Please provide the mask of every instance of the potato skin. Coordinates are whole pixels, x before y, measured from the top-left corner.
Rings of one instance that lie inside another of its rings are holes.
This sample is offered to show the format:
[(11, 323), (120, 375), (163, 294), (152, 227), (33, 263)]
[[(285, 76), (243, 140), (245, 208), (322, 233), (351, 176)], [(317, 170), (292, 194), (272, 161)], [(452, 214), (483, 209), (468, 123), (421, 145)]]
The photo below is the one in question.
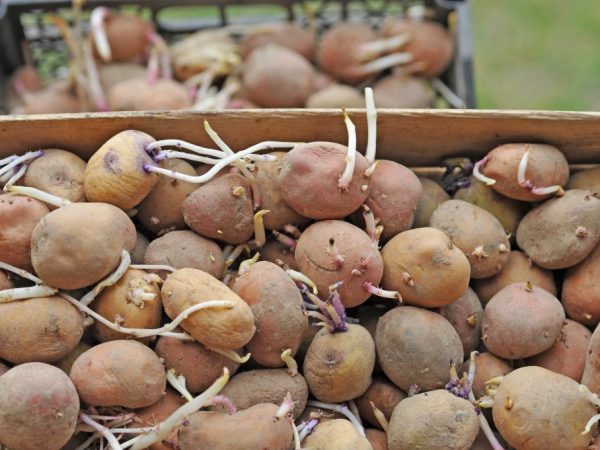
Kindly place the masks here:
[(479, 433), (479, 420), (474, 406), (467, 400), (457, 397), (445, 390), (440, 389), (408, 397), (399, 403), (393, 411), (388, 430), (388, 450), (421, 450), (439, 448), (461, 450), (469, 450)]
[(381, 79), (374, 84), (373, 89), (375, 103), (378, 108), (398, 108), (402, 109), (409, 108), (430, 108), (434, 99), (434, 94), (432, 90), (425, 81), (421, 78), (403, 74), (397, 75), (392, 74)]
[(33, 231), (43, 217), (49, 213), (49, 209), (44, 203), (28, 197), (8, 193), (0, 195), (0, 227), (2, 239), (0, 239), (0, 260), (25, 270), (31, 271), (32, 267), (31, 256), (31, 242)]
[(461, 340), (463, 348), (464, 355), (468, 355), (479, 347), (481, 335), (481, 326), (483, 314), (483, 309), (480, 301), (475, 292), (469, 287), (466, 292), (454, 302), (440, 308), (440, 314), (445, 317), (456, 330)]
[(73, 350), (62, 359), (52, 364), (56, 367), (60, 369), (68, 375), (69, 375), (73, 364), (78, 357), (83, 353), (93, 347), (92, 345), (82, 340), (81, 340)]
[(429, 226), (430, 217), (440, 204), (450, 199), (450, 197), (439, 184), (434, 181), (427, 178), (418, 177), (422, 187), (422, 192), (414, 215), (413, 228), (419, 228)]
[(223, 367), (227, 367), (231, 375), (235, 374), (241, 365), (220, 354), (210, 350), (200, 343), (195, 341), (184, 341), (179, 339), (161, 336), (156, 344), (155, 351), (159, 357), (163, 359), (166, 367), (174, 369), (178, 374), (182, 374), (186, 379), (186, 387), (193, 394), (201, 393), (206, 389), (223, 374)]
[(550, 348), (558, 337), (565, 321), (565, 314), (561, 304), (553, 295), (542, 289), (525, 283), (514, 283), (505, 287), (491, 299), (484, 309), (482, 329), (482, 340), (489, 351), (500, 357), (508, 359), (519, 359), (533, 356)]
[(250, 341), (256, 330), (254, 323), (254, 317), (250, 308), (241, 298), (220, 281), (207, 273), (196, 269), (185, 268), (176, 271), (165, 280), (161, 291), (165, 313), (172, 319), (191, 306), (210, 300), (227, 300), (233, 302), (235, 306), (231, 309), (215, 308), (210, 308), (194, 312), (188, 318), (181, 322), (181, 327), (201, 343), (209, 347), (225, 349), (237, 349), (242, 347)]
[(449, 369), (452, 362), (458, 363), (463, 361), (463, 353), (461, 341), (456, 331), (444, 317), (436, 313), (416, 307), (407, 306), (394, 308), (381, 317), (377, 326), (376, 337), (377, 356), (380, 365), (387, 377), (395, 384), (406, 392), (410, 389), (411, 385), (418, 385), (422, 391), (430, 391), (444, 387), (450, 378)]
[[(286, 369), (257, 369), (239, 373), (232, 377), (221, 393), (230, 399), (238, 410), (244, 410), (261, 403), (271, 403), (280, 405), (289, 391), (293, 401), (295, 402), (293, 412), (295, 419), (304, 411), (308, 398), (308, 386), (302, 374), (291, 376)], [(213, 410), (225, 411), (221, 405), (216, 405)]]
[(408, 396), (388, 380), (382, 377), (375, 378), (365, 393), (356, 399), (355, 401), (362, 419), (372, 426), (381, 429), (381, 425), (374, 414), (370, 402), (373, 402), (376, 407), (383, 412), (388, 422), (396, 405)]
[(360, 436), (355, 428), (349, 420), (343, 419), (333, 419), (320, 422), (306, 438), (303, 442), (303, 447), (313, 450), (345, 450), (349, 449), (358, 450), (374, 450), (367, 439)]
[[(430, 221), (431, 226), (440, 230), (447, 234), (455, 245), (463, 251), (469, 260), (471, 267), (471, 277), (476, 279), (489, 277), (498, 273), (507, 262), (510, 249), (510, 244), (502, 225), (493, 215), (481, 208), (464, 201), (452, 199), (440, 205), (432, 215)], [(465, 220), (468, 216), (469, 220)]]
[(593, 333), (588, 346), (584, 370), (582, 377), (581, 384), (586, 385), (593, 393), (600, 394), (600, 330), (597, 326)]
[[(295, 252), (295, 258), (301, 272), (314, 281), (317, 286), (321, 298), (327, 299), (329, 286), (340, 281), (344, 282), (338, 291), (345, 307), (355, 307), (366, 301), (372, 295), (363, 287), (364, 283), (369, 282), (375, 286), (379, 285), (383, 275), (383, 261), (380, 253), (373, 245), (371, 238), (361, 229), (346, 222), (335, 220), (328, 220), (312, 224), (303, 232), (298, 241)], [(332, 240), (343, 259), (341, 266), (335, 264), (335, 260), (327, 251)], [(352, 270), (358, 270), (360, 275), (353, 274)]]
[(365, 434), (367, 439), (371, 445), (373, 450), (388, 450), (387, 439), (387, 433), (377, 429), (369, 428), (365, 430)]
[(290, 247), (276, 240), (270, 240), (261, 248), (260, 255), (261, 260), (271, 262), (277, 264), (277, 260), (281, 260), (285, 264), (294, 270), (299, 270), (294, 255), (294, 250), (290, 249)]
[(127, 130), (117, 134), (104, 143), (92, 156), (89, 160), (84, 175), (84, 183), (86, 198), (91, 202), (102, 202), (112, 204), (123, 210), (128, 210), (139, 204), (150, 192), (159, 180), (159, 176), (155, 173), (145, 171), (144, 164), (154, 165), (152, 158), (146, 153), (145, 148), (148, 144), (154, 142), (154, 138), (144, 132), (133, 130)]
[(322, 402), (337, 403), (353, 399), (363, 394), (369, 387), (375, 362), (375, 345), (371, 336), (365, 328), (359, 325), (347, 324), (348, 330), (344, 332), (330, 333), (328, 329), (323, 328), (316, 335), (309, 346), (303, 365), (303, 371), (306, 381), (313, 396)]
[(29, 299), (0, 304), (0, 357), (14, 364), (21, 364), (27, 362), (57, 362), (69, 354), (78, 344), (83, 334), (83, 318), (79, 311), (67, 301), (60, 297), (56, 296)]
[(270, 403), (262, 403), (238, 412), (233, 415), (220, 412), (198, 412), (190, 416), (187, 420), (188, 424), (180, 429), (179, 436), (179, 443), (181, 450), (211, 450), (215, 449), (232, 450), (291, 450), (292, 446), (293, 434), (291, 426), (287, 420), (274, 420), (278, 406)]
[(384, 266), (384, 270), (382, 282), (384, 289), (397, 291), (401, 294), (403, 301), (409, 304), (430, 308), (446, 305), (455, 301), (466, 292), (469, 284), (471, 269), (468, 259), (460, 249), (452, 244), (451, 240), (440, 230), (430, 227), (426, 227), (403, 232), (393, 237), (381, 250)]
[(74, 363), (71, 370), (70, 375), (82, 401), (93, 406), (122, 406), (128, 408), (140, 408), (152, 405), (160, 399), (166, 387), (166, 376), (164, 368), (158, 356), (145, 345), (133, 340), (116, 340), (96, 345), (81, 355)]
[[(150, 243), (147, 248), (144, 257), (144, 264), (161, 265), (168, 265), (177, 269), (192, 268), (204, 271), (217, 278), (221, 279), (223, 275), (223, 266), (224, 262), (223, 253), (218, 244), (211, 240), (201, 236), (190, 230), (178, 230), (167, 233), (162, 236), (157, 238)], [(163, 279), (167, 276), (168, 271), (156, 271)]]
[[(506, 375), (512, 371), (512, 368), (509, 362), (496, 356), (489, 352), (482, 352), (475, 356), (475, 364), (476, 370), (472, 385), (472, 390), (476, 398), (479, 398), (486, 395), (485, 382), (493, 378)], [(469, 358), (463, 365), (459, 373), (469, 372), (468, 371), (470, 360)]]
[(272, 43), (289, 49), (298, 53), (308, 60), (312, 59), (316, 45), (314, 35), (309, 31), (296, 24), (290, 23), (274, 23), (262, 25), (253, 29), (249, 29), (242, 39), (240, 51), (243, 57), (247, 57), (254, 49)]
[(359, 108), (363, 107), (365, 101), (360, 91), (353, 87), (341, 84), (331, 84), (317, 90), (308, 97), (305, 104), (305, 108)]
[(282, 367), (286, 364), (281, 360), (281, 353), (287, 349), (291, 349), (292, 357), (296, 354), (308, 325), (308, 320), (304, 313), (304, 303), (298, 287), (285, 271), (275, 264), (264, 261), (259, 261), (253, 265), (245, 272), (238, 276), (232, 289), (249, 305), (255, 318), (256, 332), (246, 347), (256, 362), (265, 367)]
[(131, 253), (131, 258), (132, 264), (143, 264), (144, 255), (149, 244), (149, 240), (145, 235), (138, 231), (136, 233), (137, 238), (135, 245)]
[[(154, 426), (166, 419), (181, 406), (187, 401), (177, 392), (171, 388), (167, 388), (165, 392), (157, 402), (147, 407), (139, 409), (135, 411), (136, 416), (141, 420), (140, 427), (147, 427)], [(151, 450), (172, 450), (172, 446), (171, 448), (159, 442), (147, 447)], [(165, 438), (176, 442), (178, 427)]]
[(571, 175), (567, 184), (566, 187), (567, 190), (574, 189), (580, 189), (589, 191), (594, 192), (600, 192), (600, 166), (589, 169), (580, 171), (576, 173)]
[(581, 435), (588, 420), (597, 412), (593, 405), (579, 389), (579, 384), (570, 378), (537, 366), (529, 366), (517, 369), (505, 376), (496, 392), (492, 411), (495, 425), (502, 436), (510, 446), (524, 450), (585, 450), (596, 430), (595, 424), (589, 434)]
[(2, 290), (6, 290), (11, 289), (14, 287), (14, 283), (12, 279), (8, 274), (8, 273), (1, 270), (0, 271), (0, 291)]
[(583, 261), (567, 270), (565, 276), (562, 287), (562, 302), (568, 316), (569, 317), (587, 326), (596, 326), (600, 321), (600, 289), (598, 285), (598, 280), (600, 276), (600, 245), (597, 245), (587, 257)]
[(47, 285), (66, 290), (79, 289), (96, 283), (110, 273), (118, 266), (123, 249), (131, 253), (137, 237), (134, 224), (124, 212), (112, 205), (99, 203), (74, 203), (53, 211), (42, 219), (33, 231), (31, 252), (33, 266), (37, 274)]

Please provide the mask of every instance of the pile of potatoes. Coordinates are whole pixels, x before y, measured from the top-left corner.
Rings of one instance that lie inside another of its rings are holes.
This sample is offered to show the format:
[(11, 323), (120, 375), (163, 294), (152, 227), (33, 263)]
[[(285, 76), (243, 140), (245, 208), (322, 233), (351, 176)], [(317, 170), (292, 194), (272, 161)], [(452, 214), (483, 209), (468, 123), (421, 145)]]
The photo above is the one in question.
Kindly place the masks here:
[[(321, 34), (317, 33), (316, 26), (305, 27), (288, 22), (204, 30), (192, 34), (168, 46), (156, 32), (153, 24), (136, 15), (100, 7), (92, 11), (89, 36), (78, 35), (64, 23), (60, 29), (71, 46), (71, 79), (45, 83), (34, 67), (25, 65), (16, 71), (8, 82), (7, 110), (14, 114), (66, 113), (85, 111), (202, 110), (252, 108), (356, 108), (365, 104), (360, 88), (367, 83), (373, 86), (378, 106), (386, 108), (427, 108), (435, 106), (441, 76), (452, 61), (454, 54), (454, 37), (449, 30), (437, 22), (425, 20), (422, 8), (412, 8), (401, 18), (389, 17), (377, 31), (367, 24), (354, 22), (339, 22)], [(451, 94), (447, 98), (453, 106), (461, 106), (461, 100)]]
[(442, 183), (420, 177), (397, 161), (377, 160), (371, 143), (364, 154), (357, 152), (351, 134), (349, 142), (259, 143), (236, 154), (205, 124), (217, 147), (206, 150), (178, 140), (157, 141), (147, 133), (127, 129), (110, 138), (86, 161), (65, 149), (50, 148), (0, 159), (0, 177), (5, 189), (0, 201), (0, 444), (11, 450), (108, 448), (284, 450), (409, 449), (586, 449), (596, 441), (600, 387), (600, 289), (600, 171), (596, 168), (571, 174), (565, 157), (556, 146), (528, 143), (505, 144), (491, 150), (480, 162), (450, 167)]

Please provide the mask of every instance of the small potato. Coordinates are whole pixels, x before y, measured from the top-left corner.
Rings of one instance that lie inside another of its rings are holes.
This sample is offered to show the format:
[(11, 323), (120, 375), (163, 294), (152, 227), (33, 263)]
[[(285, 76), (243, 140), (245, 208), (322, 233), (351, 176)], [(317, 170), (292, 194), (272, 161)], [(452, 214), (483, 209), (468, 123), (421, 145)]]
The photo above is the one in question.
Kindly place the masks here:
[(589, 191), (594, 192), (600, 192), (600, 166), (597, 166), (590, 169), (584, 170), (571, 175), (567, 184), (566, 187), (567, 190), (576, 189), (580, 189)]
[(288, 246), (276, 240), (270, 240), (261, 248), (260, 255), (261, 260), (271, 262), (277, 264), (278, 259), (282, 262), (293, 270), (298, 270), (298, 266), (295, 259), (293, 250)]
[(361, 92), (357, 89), (348, 85), (338, 84), (332, 84), (318, 90), (309, 96), (306, 101), (305, 107), (318, 109), (321, 108), (360, 108), (364, 107), (365, 101)]
[[(27, 171), (22, 180), (23, 185), (35, 188), (51, 194), (68, 200), (72, 202), (80, 202), (86, 200), (84, 187), (84, 174), (86, 167), (85, 161), (73, 153), (64, 150), (56, 149), (48, 149), (43, 151), (43, 155), (33, 160), (29, 163)], [(55, 209), (55, 206), (48, 205), (49, 209)]]
[[(218, 244), (189, 230), (180, 230), (167, 233), (151, 242), (147, 248), (144, 257), (144, 264), (157, 265), (168, 265), (177, 269), (188, 268), (192, 268), (204, 271), (219, 279), (223, 276), (223, 267), (224, 262), (223, 253)], [(164, 279), (169, 272), (165, 271), (155, 271)]]
[(390, 380), (407, 393), (412, 385), (418, 385), (423, 392), (443, 388), (450, 378), (449, 370), (452, 362), (458, 363), (463, 361), (463, 353), (461, 341), (456, 331), (444, 317), (436, 313), (420, 308), (409, 306), (405, 307), (397, 307), (386, 313), (379, 321), (376, 332), (376, 342), (378, 361), (385, 374)]
[(62, 297), (44, 297), (16, 301), (0, 304), (0, 357), (14, 364), (21, 364), (27, 362), (57, 362), (73, 351), (80, 341), (83, 334), (83, 317), (77, 309)]
[(363, 438), (358, 432), (351, 422), (345, 419), (334, 419), (321, 422), (315, 427), (313, 432), (307, 436), (303, 443), (303, 447), (313, 450), (346, 450), (350, 449), (357, 450), (374, 450), (367, 438)]
[[(239, 373), (232, 377), (221, 393), (230, 399), (238, 410), (244, 410), (261, 403), (268, 403), (281, 404), (289, 391), (294, 404), (293, 414), (296, 419), (304, 411), (308, 398), (308, 386), (302, 374), (291, 376), (286, 369), (257, 369)], [(226, 410), (220, 404), (212, 409), (223, 411)]]
[(1, 362), (0, 363), (0, 376), (7, 372), (10, 368), (5, 364)]
[[(141, 328), (150, 329), (160, 327), (162, 316), (162, 305), (159, 288), (156, 279), (152, 280), (153, 276), (142, 270), (128, 269), (116, 283), (100, 292), (90, 306), (96, 312), (110, 321), (117, 323), (124, 327), (131, 328)], [(95, 337), (100, 343), (114, 340), (131, 338), (131, 336), (111, 329), (98, 321), (94, 321), (92, 328)], [(153, 337), (139, 339), (144, 343), (149, 343)]]
[[(506, 375), (512, 371), (512, 368), (509, 362), (494, 355), (488, 352), (482, 352), (475, 356), (475, 374), (472, 385), (472, 389), (473, 393), (477, 399), (483, 396), (487, 395), (485, 384), (485, 382), (494, 378)], [(468, 374), (470, 359), (468, 359), (463, 365), (460, 374), (467, 372)]]
[(7, 272), (0, 270), (0, 291), (5, 290), (11, 289), (14, 287), (14, 283), (12, 279)]
[(395, 108), (400, 109), (423, 108), (430, 108), (434, 99), (434, 93), (423, 78), (406, 75), (389, 75), (376, 82), (373, 87), (374, 101), (378, 108)]
[(422, 187), (422, 192), (414, 215), (413, 228), (429, 227), (430, 218), (433, 213), (438, 207), (442, 203), (450, 199), (450, 197), (439, 184), (427, 178), (423, 178), (419, 177)]
[[(140, 427), (149, 427), (154, 426), (168, 418), (174, 412), (186, 402), (180, 394), (171, 388), (167, 388), (165, 392), (157, 402), (147, 407), (135, 411), (136, 416), (141, 420)], [(172, 450), (172, 446), (164, 445), (162, 441), (147, 447), (151, 450)], [(177, 434), (178, 428), (169, 433), (165, 439), (171, 442), (177, 442)]]
[(589, 342), (584, 370), (581, 383), (589, 388), (593, 393), (600, 394), (600, 328), (596, 327)]
[(447, 305), (457, 300), (468, 288), (471, 271), (469, 261), (462, 251), (452, 243), (446, 234), (435, 228), (426, 227), (403, 232), (392, 238), (381, 250), (384, 266), (384, 270), (382, 282), (384, 289), (398, 291), (406, 303), (429, 308)]
[(554, 372), (562, 374), (580, 382), (582, 377), (585, 365), (588, 347), (592, 334), (586, 327), (577, 322), (567, 319), (559, 337), (553, 345), (547, 350), (526, 360), (527, 365), (533, 365), (543, 367)]
[(187, 341), (163, 336), (159, 338), (155, 348), (157, 355), (164, 360), (165, 366), (169, 369), (173, 369), (179, 374), (183, 375), (186, 379), (186, 387), (193, 394), (201, 393), (205, 390), (222, 375), (224, 366), (228, 369), (231, 374), (235, 374), (241, 365), (220, 354), (210, 350), (200, 343), (195, 341)]
[(25, 270), (31, 270), (32, 266), (31, 259), (31, 240), (33, 231), (43, 217), (49, 213), (49, 209), (44, 203), (28, 197), (8, 193), (0, 195), (0, 227), (2, 239), (0, 239), (0, 261), (13, 265)]
[(587, 257), (583, 261), (567, 270), (565, 276), (562, 287), (562, 302), (567, 314), (570, 318), (588, 326), (596, 326), (600, 321), (600, 287), (597, 282), (600, 276), (600, 245), (597, 245)]
[(183, 214), (185, 222), (192, 230), (206, 237), (223, 241), (229, 244), (239, 244), (249, 240), (252, 236), (254, 231), (253, 219), (254, 215), (251, 192), (249, 184), (243, 176), (236, 174), (226, 174), (203, 185), (190, 194), (183, 203)]
[(287, 22), (258, 25), (258, 26), (248, 29), (246, 33), (242, 38), (240, 51), (244, 59), (256, 48), (272, 43), (276, 44), (294, 51), (298, 53), (308, 60), (312, 59), (315, 48), (315, 35), (309, 31), (296, 24)]
[(544, 289), (556, 297), (557, 291), (555, 281), (552, 272), (541, 268), (535, 265), (527, 255), (520, 251), (514, 250), (509, 253), (508, 261), (501, 271), (497, 274), (489, 278), (472, 281), (472, 286), (484, 306), (485, 306), (492, 297), (503, 288), (511, 283), (520, 282), (530, 282), (534, 285)]
[(463, 201), (453, 199), (441, 204), (432, 215), (430, 221), (431, 226), (440, 230), (447, 234), (455, 245), (466, 254), (471, 266), (471, 277), (476, 279), (490, 277), (501, 271), (503, 266), (507, 263), (510, 249), (510, 244), (501, 223), (490, 213), (479, 207)]
[(59, 450), (66, 444), (74, 433), (78, 420), (80, 404), (76, 389), (69, 377), (59, 369), (47, 364), (35, 362), (18, 365), (0, 377), (0, 443), (9, 448), (17, 450)]
[(387, 437), (387, 433), (383, 431), (376, 429), (368, 428), (370, 429), (365, 429), (365, 434), (367, 439), (371, 445), (373, 450), (388, 450)]
[(74, 363), (70, 372), (70, 376), (77, 389), (82, 402), (92, 406), (122, 406), (128, 408), (140, 408), (152, 405), (160, 399), (166, 387), (166, 376), (164, 368), (158, 356), (146, 346), (136, 341), (130, 340), (116, 340), (97, 345), (80, 355)]
[(440, 308), (440, 314), (445, 317), (456, 330), (462, 342), (463, 350), (464, 355), (468, 355), (479, 347), (481, 335), (481, 325), (483, 313), (483, 309), (480, 301), (475, 292), (469, 287), (466, 292), (456, 301)]
[(514, 283), (507, 286), (497, 293), (484, 308), (482, 330), (482, 340), (488, 350), (498, 356), (508, 359), (519, 359), (529, 357), (540, 353), (550, 348), (559, 336), (565, 320), (565, 314), (561, 304), (553, 295), (542, 289), (527, 283)]
[(138, 231), (136, 233), (137, 237), (136, 242), (134, 248), (131, 253), (131, 260), (132, 264), (143, 264), (144, 255), (149, 244), (148, 238), (143, 234)]
[(496, 392), (492, 411), (495, 425), (502, 436), (510, 446), (523, 450), (585, 450), (596, 431), (595, 424), (590, 433), (582, 434), (588, 420), (597, 413), (596, 409), (583, 392), (579, 391), (579, 384), (572, 379), (540, 367), (530, 366), (517, 369), (505, 376)]
[(373, 409), (370, 403), (372, 402), (378, 409), (382, 411), (388, 422), (396, 405), (408, 396), (388, 380), (382, 377), (374, 379), (366, 392), (355, 400), (357, 406), (360, 414), (360, 417), (370, 425), (377, 428), (381, 428), (381, 425), (373, 413)]
[(518, 246), (539, 266), (546, 269), (560, 269), (572, 266), (582, 261), (594, 248), (600, 240), (600, 200), (596, 195), (584, 190), (571, 190), (565, 192), (564, 196), (551, 199), (543, 203), (528, 213), (519, 224), (516, 237)]
[(305, 332), (308, 326), (308, 320), (304, 312), (304, 302), (298, 288), (295, 283), (285, 271), (275, 264), (264, 261), (259, 261), (248, 268), (248, 270), (238, 276), (232, 289), (236, 293), (249, 305), (255, 318), (256, 332), (246, 347), (256, 362), (265, 367), (281, 367), (285, 365), (281, 358), (281, 353), (287, 349), (291, 349), (291, 356), (295, 355), (302, 341)]
[[(198, 185), (175, 179), (168, 177), (160, 177), (157, 183), (151, 191), (141, 202), (137, 207), (138, 212), (136, 217), (146, 229), (155, 234), (167, 231), (187, 228), (183, 217), (182, 206), (187, 196), (197, 189)], [(175, 171), (186, 175), (195, 176), (196, 174), (194, 167), (190, 164), (183, 160), (175, 159), (167, 159), (162, 163), (162, 167), (166, 169)]]
[(84, 176), (84, 183), (86, 198), (91, 202), (99, 202), (110, 203), (124, 210), (131, 209), (140, 203), (150, 192), (158, 182), (159, 177), (156, 173), (148, 172), (144, 169), (145, 164), (155, 165), (145, 149), (148, 144), (154, 142), (154, 138), (144, 132), (133, 130), (127, 130), (117, 134), (104, 143), (92, 156), (88, 162)]
[(31, 251), (32, 263), (36, 273), (47, 285), (66, 290), (72, 290), (89, 286), (99, 281), (114, 270), (118, 266), (123, 250), (132, 252), (137, 237), (134, 224), (124, 212), (112, 205), (100, 203), (74, 203), (58, 209), (45, 216), (34, 229), (31, 239)]
[(57, 362), (53, 363), (54, 366), (62, 370), (68, 375), (69, 375), (73, 364), (78, 357), (93, 346), (88, 343), (81, 340), (77, 345), (67, 356)]
[(292, 446), (293, 432), (289, 423), (286, 419), (277, 420), (275, 416), (279, 407), (270, 403), (261, 403), (232, 415), (221, 412), (198, 412), (188, 417), (186, 425), (181, 428), (178, 436), (181, 450), (212, 450), (216, 449), (239, 450), (289, 450)]
[(388, 427), (388, 450), (429, 449), (469, 450), (479, 433), (479, 420), (473, 404), (467, 400), (457, 397), (445, 390), (440, 389), (412, 396), (407, 398), (399, 403), (394, 410)]
[(252, 338), (256, 330), (254, 319), (251, 308), (236, 294), (223, 283), (209, 274), (200, 270), (189, 268), (185, 268), (176, 271), (166, 279), (161, 290), (164, 310), (172, 320), (186, 309), (197, 304), (212, 300), (225, 300), (233, 303), (234, 307), (230, 309), (218, 308), (210, 308), (197, 311), (191, 314), (181, 323), (181, 327), (201, 343), (209, 347), (224, 349), (238, 349), (246, 345)]
[(311, 393), (316, 398), (321, 401), (331, 403), (337, 403), (353, 399), (363, 394), (371, 384), (371, 376), (375, 362), (375, 345), (372, 338), (366, 329), (360, 325), (348, 324), (347, 331), (331, 333), (328, 329), (323, 328), (316, 334), (309, 347), (303, 365), (303, 372)]

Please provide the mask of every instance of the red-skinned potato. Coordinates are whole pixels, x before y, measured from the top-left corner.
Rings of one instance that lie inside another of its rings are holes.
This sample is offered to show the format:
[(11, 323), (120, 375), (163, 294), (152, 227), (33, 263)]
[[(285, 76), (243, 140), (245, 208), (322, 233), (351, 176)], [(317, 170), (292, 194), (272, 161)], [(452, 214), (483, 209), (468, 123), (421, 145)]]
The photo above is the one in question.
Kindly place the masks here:
[(7, 372), (9, 370), (9, 366), (8, 366), (2, 362), (0, 362), (0, 376)]
[(307, 98), (305, 106), (307, 108), (363, 108), (365, 101), (361, 92), (357, 89), (350, 86), (339, 84), (332, 84), (316, 91)]
[(312, 60), (315, 48), (315, 36), (309, 31), (304, 29), (297, 24), (284, 22), (260, 25), (250, 29), (242, 38), (240, 51), (244, 59), (256, 48), (272, 43), (289, 49), (298, 53), (308, 60)]
[[(167, 388), (165, 392), (157, 402), (147, 407), (135, 410), (135, 416), (141, 420), (139, 427), (151, 427), (156, 425), (168, 418), (169, 416), (185, 403), (185, 401), (180, 394), (171, 388)], [(172, 446), (163, 445), (162, 441), (147, 447), (151, 450), (172, 450)], [(174, 429), (164, 440), (177, 443), (177, 433), (178, 429)]]
[(407, 397), (405, 393), (388, 380), (382, 377), (375, 378), (365, 393), (355, 400), (357, 406), (360, 414), (360, 417), (370, 425), (377, 428), (381, 428), (381, 424), (376, 417), (371, 406), (371, 402), (382, 412), (388, 421), (389, 420), (396, 405)]
[(600, 328), (596, 327), (590, 340), (587, 351), (588, 352), (585, 363), (584, 371), (582, 376), (581, 383), (589, 388), (593, 393), (600, 394)]
[(600, 245), (597, 245), (591, 253), (580, 263), (567, 270), (562, 287), (562, 302), (567, 314), (570, 318), (588, 326), (596, 326), (600, 321), (600, 289), (598, 285), (598, 277), (600, 277)]
[(299, 270), (294, 255), (294, 250), (287, 245), (275, 240), (270, 240), (261, 248), (260, 255), (261, 260), (268, 261), (277, 264), (279, 260), (289, 267), (294, 270)]
[[(475, 356), (475, 365), (476, 369), (472, 384), (472, 391), (476, 398), (479, 398), (487, 395), (485, 383), (494, 378), (503, 376), (511, 372), (512, 368), (509, 362), (496, 356), (489, 352), (481, 352)], [(470, 357), (463, 365), (459, 374), (468, 373), (470, 361)]]
[(104, 27), (111, 53), (111, 61), (121, 62), (122, 61), (134, 61), (144, 59), (147, 47), (149, 46), (148, 34), (154, 32), (154, 25), (136, 14), (112, 14), (104, 19)]
[(14, 287), (14, 283), (12, 279), (8, 274), (9, 273), (0, 270), (0, 291), (10, 289)]
[(42, 114), (73, 113), (81, 112), (82, 108), (75, 96), (68, 92), (47, 87), (45, 89), (31, 93), (27, 97), (24, 103), (11, 110), (11, 114), (23, 115)]
[(434, 92), (423, 79), (403, 74), (398, 75), (389, 75), (376, 82), (373, 87), (374, 99), (378, 108), (397, 108), (401, 109), (420, 108), (430, 108), (434, 99)]
[(140, 78), (126, 79), (114, 85), (107, 93), (107, 100), (110, 110), (115, 111), (141, 111), (164, 110), (178, 110), (191, 108), (193, 104), (192, 98), (188, 89), (183, 85), (171, 79), (162, 78), (150, 83), (144, 76)]
[(370, 429), (365, 429), (365, 434), (366, 438), (369, 442), (371, 444), (372, 450), (388, 450), (387, 439), (387, 433), (383, 431), (376, 429), (368, 428)]
[(434, 181), (427, 178), (423, 178), (419, 177), (422, 187), (422, 192), (414, 215), (413, 228), (419, 228), (429, 226), (430, 217), (440, 204), (450, 199), (450, 197), (439, 184)]
[(367, 438), (361, 436), (351, 422), (345, 419), (333, 419), (320, 422), (306, 438), (303, 442), (304, 447), (314, 450), (344, 450), (348, 449), (359, 450), (373, 450)]
[(468, 355), (479, 347), (481, 335), (481, 324), (483, 313), (483, 309), (480, 301), (475, 292), (469, 287), (466, 292), (454, 302), (440, 308), (440, 314), (446, 318), (456, 330), (462, 342), (464, 355)]

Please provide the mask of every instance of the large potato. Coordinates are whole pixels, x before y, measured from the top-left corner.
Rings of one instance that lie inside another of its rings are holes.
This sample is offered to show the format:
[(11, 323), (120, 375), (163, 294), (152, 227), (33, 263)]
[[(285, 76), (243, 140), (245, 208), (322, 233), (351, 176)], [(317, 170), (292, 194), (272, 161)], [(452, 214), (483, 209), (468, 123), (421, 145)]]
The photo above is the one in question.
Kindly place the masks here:
[(594, 249), (583, 261), (567, 270), (562, 287), (562, 303), (569, 317), (585, 325), (594, 326), (600, 322), (600, 286), (598, 282), (600, 278), (600, 245), (597, 245)]

